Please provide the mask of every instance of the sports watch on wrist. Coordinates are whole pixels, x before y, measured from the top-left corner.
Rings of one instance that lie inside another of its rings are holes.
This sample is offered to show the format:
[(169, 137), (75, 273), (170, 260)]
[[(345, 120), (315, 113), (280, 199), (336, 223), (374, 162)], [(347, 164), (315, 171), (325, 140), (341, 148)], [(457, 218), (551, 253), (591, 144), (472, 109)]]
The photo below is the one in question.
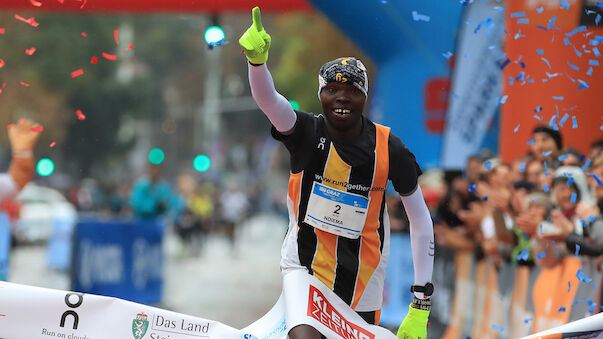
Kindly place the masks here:
[(424, 285), (425, 286), (417, 285), (412, 285), (410, 288), (410, 292), (415, 293), (413, 292), (418, 292), (423, 293), (425, 297), (428, 297), (432, 295), (434, 291), (434, 285), (429, 282)]

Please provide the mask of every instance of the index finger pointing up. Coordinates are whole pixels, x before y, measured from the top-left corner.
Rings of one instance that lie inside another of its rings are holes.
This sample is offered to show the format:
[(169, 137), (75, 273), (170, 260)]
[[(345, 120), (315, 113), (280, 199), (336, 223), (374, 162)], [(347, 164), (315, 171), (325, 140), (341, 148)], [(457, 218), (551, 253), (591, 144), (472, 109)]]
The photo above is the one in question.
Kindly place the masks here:
[(255, 7), (254, 7), (252, 11), (253, 19), (253, 23), (255, 27), (258, 31), (260, 31), (264, 29), (262, 25), (260, 8), (257, 6)]

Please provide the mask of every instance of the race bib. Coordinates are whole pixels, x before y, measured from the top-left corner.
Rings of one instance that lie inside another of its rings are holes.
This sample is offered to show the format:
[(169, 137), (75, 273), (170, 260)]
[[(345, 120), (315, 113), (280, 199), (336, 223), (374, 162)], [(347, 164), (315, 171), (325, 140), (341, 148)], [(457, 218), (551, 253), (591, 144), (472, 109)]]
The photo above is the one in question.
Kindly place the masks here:
[(314, 182), (310, 196), (304, 222), (314, 227), (327, 232), (352, 239), (356, 239), (361, 235), (366, 219), (369, 203), (369, 199), (360, 195), (346, 192), (336, 189)]

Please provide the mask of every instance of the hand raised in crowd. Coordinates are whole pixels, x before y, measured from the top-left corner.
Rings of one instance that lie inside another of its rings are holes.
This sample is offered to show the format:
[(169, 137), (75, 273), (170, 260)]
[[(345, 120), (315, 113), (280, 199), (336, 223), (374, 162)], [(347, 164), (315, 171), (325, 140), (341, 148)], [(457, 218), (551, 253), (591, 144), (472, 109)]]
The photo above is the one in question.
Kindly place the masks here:
[(18, 124), (13, 124), (9, 125), (8, 135), (12, 150), (13, 154), (17, 153), (26, 152), (31, 152), (34, 148), (40, 134), (35, 128), (40, 126), (31, 120), (27, 119), (21, 119)]
[(487, 214), (488, 216), (489, 208), (480, 202), (474, 202), (470, 204), (470, 210), (462, 210), (458, 212), (458, 217), (469, 227), (476, 230), (479, 230), (481, 222)]
[(518, 215), (515, 221), (519, 228), (524, 232), (530, 235), (532, 235), (536, 233), (540, 224), (544, 221), (539, 217), (538, 212), (532, 211), (524, 211)]
[(551, 211), (552, 224), (556, 227), (556, 232), (552, 233), (542, 234), (538, 234), (538, 237), (543, 240), (563, 241), (567, 238), (568, 234), (574, 230), (574, 226), (570, 220), (562, 214), (562, 212), (558, 210)]
[(597, 206), (592, 206), (583, 202), (579, 202), (576, 207), (576, 214), (580, 219), (584, 220), (588, 220), (590, 218), (588, 217), (593, 217), (597, 216), (600, 212)]

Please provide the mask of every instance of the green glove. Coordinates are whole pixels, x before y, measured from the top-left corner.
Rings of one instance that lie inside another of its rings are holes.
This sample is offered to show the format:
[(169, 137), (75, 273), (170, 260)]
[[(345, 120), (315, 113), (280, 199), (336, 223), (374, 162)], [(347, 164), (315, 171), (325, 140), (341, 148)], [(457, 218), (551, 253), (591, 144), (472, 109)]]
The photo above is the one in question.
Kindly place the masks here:
[(266, 62), (268, 57), (268, 52), (271, 42), (271, 38), (269, 34), (267, 34), (262, 25), (260, 9), (257, 6), (252, 9), (253, 23), (241, 37), (239, 43), (243, 49), (248, 60), (253, 64), (262, 64)]
[(409, 311), (399, 328), (396, 336), (400, 339), (426, 339), (427, 333), (427, 327), (428, 319), (430, 311), (413, 308), (411, 303), (409, 306)]

